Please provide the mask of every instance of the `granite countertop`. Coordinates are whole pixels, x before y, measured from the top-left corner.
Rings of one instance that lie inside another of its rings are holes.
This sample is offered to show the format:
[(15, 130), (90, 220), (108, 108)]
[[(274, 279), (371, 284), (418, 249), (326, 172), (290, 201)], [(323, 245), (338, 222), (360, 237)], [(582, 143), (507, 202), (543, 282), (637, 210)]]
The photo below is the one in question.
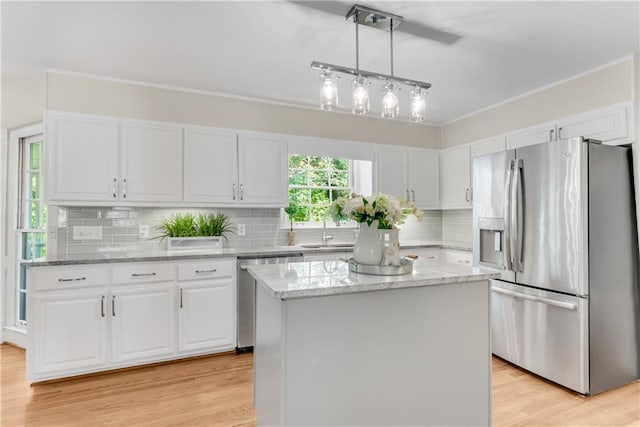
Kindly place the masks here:
[(433, 261), (419, 258), (414, 264), (414, 268), (411, 274), (396, 276), (380, 276), (361, 274), (350, 272), (348, 263), (342, 260), (294, 262), (286, 264), (248, 266), (248, 271), (275, 297), (281, 300), (342, 294), (436, 285), (486, 280), (500, 277), (500, 273), (491, 270), (461, 265), (439, 260)]
[[(335, 243), (327, 246), (315, 245), (311, 243), (297, 246), (276, 246), (249, 248), (229, 248), (206, 250), (191, 250), (169, 251), (163, 250), (139, 252), (96, 253), (59, 255), (22, 262), (27, 267), (89, 264), (162, 261), (231, 257), (252, 257), (275, 256), (285, 256), (289, 254), (311, 254), (349, 251), (353, 248), (340, 243)], [(401, 242), (401, 248), (411, 249), (416, 248), (426, 248), (430, 247), (470, 251), (470, 248), (456, 246), (434, 241), (416, 241)]]

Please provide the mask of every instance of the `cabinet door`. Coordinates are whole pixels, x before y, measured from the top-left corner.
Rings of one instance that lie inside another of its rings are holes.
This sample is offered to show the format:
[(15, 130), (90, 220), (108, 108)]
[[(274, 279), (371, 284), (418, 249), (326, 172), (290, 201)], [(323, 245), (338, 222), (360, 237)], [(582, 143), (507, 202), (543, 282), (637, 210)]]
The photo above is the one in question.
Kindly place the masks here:
[(555, 124), (546, 123), (544, 124), (529, 128), (507, 135), (507, 149), (514, 149), (536, 144), (548, 142), (556, 140), (556, 129)]
[(628, 112), (626, 107), (611, 108), (613, 109), (602, 110), (577, 116), (563, 120), (558, 123), (558, 139), (577, 137), (582, 136), (599, 140), (603, 142), (608, 142), (613, 144), (631, 142), (628, 133)]
[(418, 207), (425, 208), (439, 208), (439, 165), (438, 152), (431, 150), (417, 150), (415, 151), (410, 151), (408, 155), (410, 188), (411, 194), (411, 200), (415, 202)]
[(237, 176), (237, 133), (213, 129), (197, 128), (185, 128), (184, 155), (184, 202), (199, 202), (219, 204), (237, 204), (237, 193), (238, 189)]
[(108, 362), (107, 339), (107, 315), (106, 288), (87, 291), (63, 291), (43, 295), (37, 294), (30, 297), (29, 306), (29, 314), (28, 378), (31, 380), (47, 378), (47, 375), (59, 377), (106, 367)]
[(212, 279), (180, 283), (179, 292), (179, 351), (184, 352), (203, 350), (218, 350), (235, 348), (236, 336), (235, 328), (236, 321), (235, 287), (232, 279)]
[(238, 157), (239, 179), (238, 197), (241, 204), (250, 205), (288, 206), (288, 175), (287, 144), (280, 137), (267, 135), (244, 135), (240, 134), (238, 140)]
[(457, 147), (457, 148), (445, 150), (440, 152), (440, 193), (441, 207), (446, 209), (467, 208), (471, 207), (470, 174), (470, 149), (468, 145)]
[(471, 148), (471, 157), (473, 158), (495, 153), (505, 151), (506, 147), (506, 140), (505, 136), (499, 136), (501, 137), (492, 138), (472, 143)]
[(152, 359), (169, 355), (175, 352), (175, 322), (174, 287), (173, 283), (157, 283), (147, 286), (130, 286), (114, 287), (109, 303), (109, 313), (112, 319), (111, 337), (113, 362), (119, 362), (133, 360)]
[(46, 147), (48, 172), (46, 198), (52, 203), (59, 201), (113, 201), (117, 199), (118, 155), (118, 122), (115, 120), (78, 115), (50, 113), (47, 117)]
[(138, 202), (178, 202), (182, 200), (182, 168), (183, 164), (182, 147), (182, 128), (172, 125), (152, 124), (132, 122), (122, 122), (122, 153), (121, 196), (123, 201)]
[(383, 149), (377, 149), (376, 157), (375, 174), (376, 192), (388, 194), (403, 200), (407, 200), (411, 197), (409, 189), (409, 184), (407, 180), (407, 171), (406, 150)]

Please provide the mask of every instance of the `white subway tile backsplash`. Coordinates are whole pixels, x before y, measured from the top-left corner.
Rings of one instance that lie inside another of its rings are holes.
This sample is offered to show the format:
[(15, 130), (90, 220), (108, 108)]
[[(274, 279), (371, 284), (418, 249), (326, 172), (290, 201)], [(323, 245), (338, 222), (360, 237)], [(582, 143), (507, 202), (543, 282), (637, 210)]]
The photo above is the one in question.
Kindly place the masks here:
[[(140, 208), (121, 209), (68, 207), (60, 210), (68, 217), (66, 226), (58, 229), (58, 254), (123, 252), (128, 251), (147, 251), (165, 248), (167, 243), (157, 238), (160, 234), (156, 228), (161, 219), (177, 213), (190, 212), (194, 213), (215, 211), (224, 213), (229, 216), (233, 224), (245, 224), (247, 232), (244, 237), (229, 233), (226, 247), (245, 248), (287, 244), (287, 231), (288, 221), (283, 221), (280, 209), (250, 209), (246, 208), (196, 209)], [(471, 246), (471, 210), (462, 211), (426, 211), (423, 221), (419, 222), (413, 217), (409, 217), (400, 232), (400, 240), (416, 240), (443, 241), (467, 246)], [(98, 225), (103, 227), (103, 239), (99, 241), (72, 241), (72, 233), (68, 232), (69, 227)], [(322, 229), (295, 228), (297, 244), (321, 244)], [(355, 229), (343, 226), (336, 228), (330, 227), (327, 232), (334, 237), (333, 242), (353, 242), (357, 234)], [(144, 240), (139, 237), (139, 224), (149, 225), (150, 237)]]

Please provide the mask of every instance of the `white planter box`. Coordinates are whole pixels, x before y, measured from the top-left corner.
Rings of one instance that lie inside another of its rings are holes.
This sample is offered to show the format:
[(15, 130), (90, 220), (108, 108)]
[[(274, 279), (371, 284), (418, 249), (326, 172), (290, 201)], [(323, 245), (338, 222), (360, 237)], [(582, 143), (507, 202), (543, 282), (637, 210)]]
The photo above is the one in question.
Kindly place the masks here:
[(223, 247), (223, 237), (219, 236), (205, 236), (203, 237), (183, 237), (167, 238), (167, 250), (171, 251), (176, 250), (211, 249), (218, 249)]

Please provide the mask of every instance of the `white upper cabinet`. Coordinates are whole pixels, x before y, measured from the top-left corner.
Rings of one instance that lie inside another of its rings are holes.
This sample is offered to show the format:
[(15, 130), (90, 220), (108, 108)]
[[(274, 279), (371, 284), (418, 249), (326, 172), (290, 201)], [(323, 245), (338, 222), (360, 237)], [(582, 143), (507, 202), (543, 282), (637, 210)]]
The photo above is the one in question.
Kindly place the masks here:
[(515, 132), (507, 135), (507, 149), (514, 149), (537, 144), (544, 143), (556, 140), (556, 128), (555, 123), (543, 123), (545, 124), (538, 125)]
[(500, 152), (505, 151), (506, 147), (506, 136), (499, 136), (501, 137), (496, 137), (478, 141), (471, 144), (471, 157), (473, 158), (481, 156)]
[(626, 106), (618, 106), (585, 113), (558, 121), (558, 139), (577, 137), (582, 136), (599, 140), (605, 143), (614, 144), (619, 144), (631, 142), (630, 129), (629, 123), (631, 122), (630, 109)]
[(417, 206), (426, 209), (438, 208), (439, 204), (438, 150), (420, 149), (383, 148), (377, 148), (375, 172), (376, 191), (382, 193), (389, 194), (401, 199), (415, 202)]
[(439, 156), (437, 150), (412, 150), (408, 152), (409, 179), (411, 200), (415, 202), (417, 206), (427, 209), (430, 208), (438, 208), (440, 200), (439, 195)]
[(121, 193), (123, 201), (138, 202), (180, 202), (182, 198), (182, 128), (178, 126), (153, 123), (127, 122), (122, 123), (122, 161), (121, 178), (122, 188)]
[(393, 149), (381, 148), (377, 150), (376, 169), (376, 192), (388, 194), (398, 198), (407, 200), (410, 198), (407, 174), (407, 169), (406, 150), (398, 149)]
[(288, 206), (288, 179), (287, 142), (277, 135), (246, 134), (240, 133), (238, 139), (238, 189), (237, 197), (240, 204), (247, 205), (274, 206)]
[(633, 142), (632, 106), (629, 102), (564, 118), (518, 131), (507, 135), (507, 149), (513, 149), (535, 144), (582, 136), (588, 138), (596, 139), (608, 144), (621, 144)]
[(470, 145), (465, 145), (449, 149), (440, 151), (440, 205), (442, 209), (465, 209), (471, 207), (470, 163)]
[(184, 154), (184, 202), (199, 202), (223, 205), (228, 204), (235, 204), (237, 200), (237, 134), (233, 132), (214, 129), (189, 127), (185, 129)]
[(118, 199), (118, 187), (119, 183), (118, 162), (119, 129), (118, 120), (61, 113), (50, 113), (47, 117), (46, 149), (47, 155), (47, 184), (46, 197), (52, 201), (113, 201)]

